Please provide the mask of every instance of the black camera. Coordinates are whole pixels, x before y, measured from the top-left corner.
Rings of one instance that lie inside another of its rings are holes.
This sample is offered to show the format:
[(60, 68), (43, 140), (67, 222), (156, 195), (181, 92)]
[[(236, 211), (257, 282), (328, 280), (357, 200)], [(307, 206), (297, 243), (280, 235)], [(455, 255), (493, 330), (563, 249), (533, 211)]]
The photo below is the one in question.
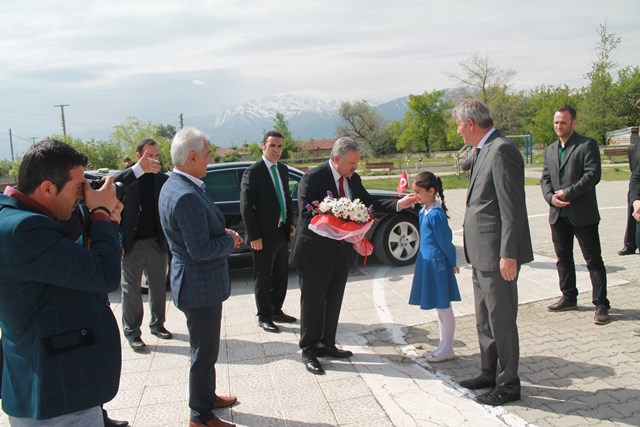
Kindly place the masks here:
[[(119, 182), (114, 182), (116, 192), (116, 196), (119, 201), (123, 203), (125, 199), (126, 195), (126, 188), (123, 183)], [(102, 178), (88, 178), (90, 186), (92, 189), (96, 190), (101, 188), (103, 184)]]

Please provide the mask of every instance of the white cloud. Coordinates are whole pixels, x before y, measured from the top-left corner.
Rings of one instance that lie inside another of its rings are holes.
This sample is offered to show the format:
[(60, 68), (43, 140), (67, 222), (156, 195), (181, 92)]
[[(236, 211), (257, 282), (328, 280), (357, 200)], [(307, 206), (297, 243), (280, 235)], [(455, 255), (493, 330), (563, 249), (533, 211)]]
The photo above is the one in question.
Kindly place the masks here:
[(204, 86), (208, 85), (203, 81), (199, 80), (193, 80), (192, 83), (193, 85), (200, 86)]

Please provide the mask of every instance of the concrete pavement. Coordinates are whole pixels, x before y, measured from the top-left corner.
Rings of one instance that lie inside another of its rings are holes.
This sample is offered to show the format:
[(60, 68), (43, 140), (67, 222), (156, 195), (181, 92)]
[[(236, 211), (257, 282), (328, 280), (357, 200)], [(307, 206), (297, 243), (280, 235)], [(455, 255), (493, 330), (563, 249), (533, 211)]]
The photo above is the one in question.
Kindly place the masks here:
[[(545, 203), (537, 186), (527, 187), (527, 202), (536, 260), (523, 267), (519, 281), (522, 400), (495, 409), (477, 404), (471, 399), (475, 394), (456, 385), (459, 380), (474, 376), (480, 371), (469, 265), (462, 264), (461, 231), (466, 190), (445, 190), (461, 271), (458, 277), (463, 301), (453, 304), (458, 323), (455, 338), (456, 360), (428, 365), (421, 355), (439, 342), (435, 311), (423, 311), (407, 304), (414, 266), (392, 268), (372, 261), (353, 270), (348, 282), (338, 331), (340, 344), (356, 354), (349, 360), (322, 360), (328, 374), (318, 377), (304, 371), (297, 344), (299, 324), (283, 325), (281, 334), (269, 334), (257, 328), (250, 269), (233, 269), (232, 297), (225, 303), (220, 357), (217, 367), (219, 392), (238, 395), (238, 405), (218, 412), (219, 417), (246, 426), (525, 426), (640, 425), (640, 338), (630, 333), (640, 326), (640, 256), (619, 256), (626, 219), (626, 182), (603, 182), (597, 187), (602, 219), (600, 231), (608, 274), (613, 323), (603, 326), (593, 325), (588, 274), (578, 248), (579, 311), (548, 313), (545, 306), (560, 297)], [(166, 327), (174, 333), (175, 339), (162, 342), (143, 329), (143, 338), (151, 350), (145, 354), (133, 353), (123, 339), (123, 370), (120, 391), (115, 399), (105, 405), (112, 417), (129, 420), (133, 426), (186, 426), (188, 422), (187, 391), (189, 357), (188, 338), (184, 316), (168, 301)], [(299, 318), (299, 292), (296, 274), (292, 273), (285, 311)], [(121, 314), (118, 294), (111, 297), (117, 318)], [(0, 425), (8, 425), (6, 416), (1, 414)]]

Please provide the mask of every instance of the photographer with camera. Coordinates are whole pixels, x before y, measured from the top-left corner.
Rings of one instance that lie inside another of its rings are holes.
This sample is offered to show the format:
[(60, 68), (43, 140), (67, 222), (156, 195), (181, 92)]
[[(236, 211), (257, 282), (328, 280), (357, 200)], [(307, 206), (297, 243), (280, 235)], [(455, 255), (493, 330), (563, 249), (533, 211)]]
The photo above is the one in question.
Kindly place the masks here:
[[(62, 426), (79, 425), (91, 427), (102, 427), (104, 423), (101, 405), (115, 397), (119, 386), (121, 363), (120, 338), (116, 321), (109, 306), (108, 293), (118, 289), (120, 282), (120, 250), (118, 225), (123, 205), (116, 199), (113, 178), (107, 177), (99, 190), (93, 190), (83, 176), (88, 158), (65, 143), (47, 139), (31, 146), (21, 161), (16, 189), (8, 186), (0, 197), (0, 321), (4, 354), (2, 404), (11, 426)], [(82, 247), (69, 237), (61, 223), (71, 217), (79, 200), (83, 197), (90, 214), (89, 237), (91, 241), (90, 250)]]
[(147, 138), (139, 142), (136, 151), (137, 163), (131, 167), (123, 170), (114, 176), (116, 183), (122, 182), (126, 188), (126, 199), (122, 217), (123, 242), (124, 256), (122, 260), (122, 316), (123, 332), (131, 348), (136, 352), (145, 351), (146, 345), (141, 337), (141, 327), (143, 319), (143, 305), (141, 291), (143, 271), (148, 279), (149, 289), (149, 305), (151, 316), (149, 325), (151, 333), (161, 339), (172, 339), (172, 334), (164, 327), (166, 306), (166, 279), (168, 259), (168, 246), (160, 224), (158, 209), (158, 201), (160, 190), (169, 177), (161, 172), (159, 148), (155, 140)]

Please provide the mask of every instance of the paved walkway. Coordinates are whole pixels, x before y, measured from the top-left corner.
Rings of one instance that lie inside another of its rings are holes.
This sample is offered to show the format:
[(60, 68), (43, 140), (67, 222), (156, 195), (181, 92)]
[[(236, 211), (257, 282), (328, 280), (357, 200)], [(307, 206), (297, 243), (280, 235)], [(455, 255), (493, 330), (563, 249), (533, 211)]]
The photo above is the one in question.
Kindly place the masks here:
[[(454, 304), (457, 320), (455, 343), (456, 360), (430, 365), (420, 356), (438, 342), (436, 314), (407, 304), (414, 266), (393, 268), (372, 261), (353, 270), (347, 286), (339, 329), (339, 343), (356, 354), (346, 361), (322, 360), (328, 374), (314, 377), (303, 369), (297, 344), (300, 324), (285, 325), (281, 334), (267, 334), (256, 327), (250, 268), (233, 269), (232, 297), (224, 304), (223, 338), (217, 370), (219, 392), (237, 394), (240, 403), (217, 414), (222, 418), (244, 426), (552, 426), (621, 425), (640, 426), (640, 339), (630, 332), (640, 327), (640, 256), (618, 257), (625, 225), (626, 182), (603, 182), (597, 187), (602, 218), (600, 231), (608, 274), (613, 323), (603, 326), (593, 325), (588, 274), (577, 248), (578, 276), (580, 290), (579, 311), (548, 313), (544, 307), (559, 297), (546, 208), (538, 186), (527, 187), (527, 202), (536, 260), (523, 267), (519, 281), (522, 400), (498, 408), (484, 407), (471, 400), (475, 393), (457, 387), (457, 381), (478, 374), (479, 360), (469, 265), (463, 265), (458, 279), (463, 301)], [(167, 328), (174, 332), (175, 340), (162, 341), (143, 330), (143, 337), (151, 350), (145, 354), (133, 353), (123, 340), (123, 370), (120, 390), (116, 398), (105, 405), (114, 418), (129, 420), (133, 426), (186, 426), (188, 421), (187, 392), (188, 338), (184, 317), (169, 301), (167, 305)], [(461, 227), (466, 190), (445, 191), (459, 261), (461, 254)], [(292, 273), (285, 311), (299, 317), (299, 292), (296, 274)], [(121, 314), (118, 294), (111, 297), (117, 317)], [(0, 427), (8, 424), (6, 416), (1, 414)]]

